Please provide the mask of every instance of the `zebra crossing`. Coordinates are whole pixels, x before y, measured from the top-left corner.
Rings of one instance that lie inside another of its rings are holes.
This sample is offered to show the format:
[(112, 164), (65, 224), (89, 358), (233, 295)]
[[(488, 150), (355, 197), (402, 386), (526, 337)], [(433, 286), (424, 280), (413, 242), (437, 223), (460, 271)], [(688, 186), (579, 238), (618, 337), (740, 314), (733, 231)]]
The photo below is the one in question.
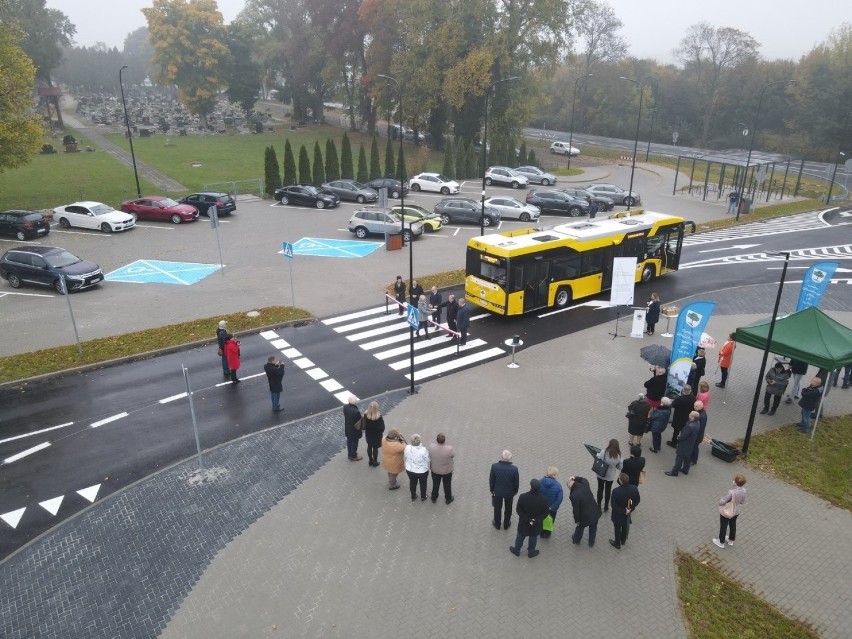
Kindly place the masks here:
[(801, 232), (825, 227), (826, 223), (822, 220), (820, 212), (811, 212), (783, 217), (757, 221), (732, 227), (703, 232), (688, 236), (684, 239), (683, 246), (695, 246), (709, 243), (733, 240), (741, 240), (752, 237)]
[[(321, 320), (324, 324), (343, 337), (357, 345), (393, 370), (404, 373), (406, 378), (411, 380), (410, 328), (404, 315), (398, 315), (395, 308), (387, 309), (384, 305)], [(483, 339), (469, 337), (466, 345), (460, 347), (450, 339), (449, 335), (430, 326), (430, 339), (415, 338), (414, 349), (414, 382), (420, 382), (459, 370), (505, 355), (507, 351), (501, 347), (491, 346)], [(473, 322), (486, 316), (480, 315), (472, 318)], [(446, 328), (446, 322), (440, 325)]]

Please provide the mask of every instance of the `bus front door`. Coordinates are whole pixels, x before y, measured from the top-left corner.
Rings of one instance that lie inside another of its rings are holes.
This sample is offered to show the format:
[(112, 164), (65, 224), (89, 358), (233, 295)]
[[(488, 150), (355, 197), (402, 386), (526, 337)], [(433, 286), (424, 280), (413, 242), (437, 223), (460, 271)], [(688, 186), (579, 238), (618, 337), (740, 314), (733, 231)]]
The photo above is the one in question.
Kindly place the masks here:
[(665, 258), (663, 261), (663, 272), (670, 271), (676, 271), (679, 267), (679, 262), (681, 254), (684, 235), (684, 226), (678, 228), (669, 230), (667, 236), (665, 247)]
[(540, 258), (523, 265), (522, 284), (524, 295), (524, 303), (523, 307), (525, 312), (534, 309), (546, 306), (548, 299), (549, 277), (549, 262)]

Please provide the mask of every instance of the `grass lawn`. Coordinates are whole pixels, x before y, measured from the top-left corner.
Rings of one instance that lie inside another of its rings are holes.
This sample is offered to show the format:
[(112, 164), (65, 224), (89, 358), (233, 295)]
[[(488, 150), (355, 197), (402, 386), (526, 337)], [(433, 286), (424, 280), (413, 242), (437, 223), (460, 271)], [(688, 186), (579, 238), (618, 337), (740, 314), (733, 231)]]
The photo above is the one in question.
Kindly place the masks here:
[(802, 622), (788, 618), (775, 608), (723, 574), (706, 560), (701, 561), (685, 553), (678, 552), (675, 559), (678, 571), (678, 593), (689, 636), (693, 639), (720, 639), (734, 637), (741, 639), (759, 639), (770, 638), (777, 639), (818, 638), (819, 634)]
[[(850, 441), (852, 437), (852, 415), (820, 419), (813, 442), (796, 430), (795, 424), (753, 436), (751, 440), (746, 465), (775, 476), (784, 481), (822, 498), (836, 506), (852, 511), (852, 468), (850, 452)], [(742, 440), (733, 445), (741, 449)], [(844, 392), (834, 388), (833, 393)]]

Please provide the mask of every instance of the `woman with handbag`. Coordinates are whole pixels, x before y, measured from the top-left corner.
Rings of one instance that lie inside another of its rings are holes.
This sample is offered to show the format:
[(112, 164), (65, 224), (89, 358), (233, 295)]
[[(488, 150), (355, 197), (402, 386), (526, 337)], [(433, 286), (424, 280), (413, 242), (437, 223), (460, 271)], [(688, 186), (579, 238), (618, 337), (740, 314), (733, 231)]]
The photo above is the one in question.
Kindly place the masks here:
[(642, 438), (646, 430), (649, 416), (651, 410), (651, 406), (645, 398), (644, 393), (640, 393), (637, 398), (629, 404), (626, 415), (628, 422), (628, 444), (641, 446)]
[(557, 478), (559, 472), (556, 467), (548, 467), (546, 474), (540, 481), (540, 492), (547, 498), (549, 505), (549, 512), (543, 523), (543, 528), (540, 535), (543, 539), (551, 537), (553, 526), (557, 512), (563, 500), (563, 490)]
[(369, 466), (376, 467), (380, 465), (378, 461), (378, 453), (382, 443), (382, 438), (385, 428), (384, 421), (376, 401), (372, 401), (369, 405), (363, 416), (363, 430), (366, 442), (369, 462)]
[(599, 507), (604, 504), (603, 511), (608, 513), (613, 482), (617, 477), (622, 466), (620, 447), (617, 439), (611, 439), (607, 447), (599, 452), (596, 456), (596, 459), (601, 461), (605, 466), (601, 467), (599, 463), (597, 470), (593, 464), (593, 469), (596, 473), (598, 482), (597, 493), (597, 503)]
[[(734, 477), (733, 486), (719, 501), (720, 525), (719, 537), (712, 540), (715, 545), (720, 548), (725, 548), (726, 538), (727, 537), (727, 546), (733, 546), (736, 535), (736, 524), (739, 513), (740, 506), (745, 502), (746, 496), (746, 490), (744, 487), (746, 479), (743, 475), (739, 474)], [(730, 529), (730, 533), (728, 536), (728, 529)]]

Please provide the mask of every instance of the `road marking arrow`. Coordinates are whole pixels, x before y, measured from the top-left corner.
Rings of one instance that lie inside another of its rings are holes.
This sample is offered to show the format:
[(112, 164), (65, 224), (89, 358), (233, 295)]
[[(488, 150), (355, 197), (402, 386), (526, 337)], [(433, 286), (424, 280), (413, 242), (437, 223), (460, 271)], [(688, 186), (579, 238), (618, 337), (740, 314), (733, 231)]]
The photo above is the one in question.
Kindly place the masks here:
[(729, 247), (713, 249), (704, 250), (698, 252), (700, 253), (713, 252), (730, 250), (735, 249), (747, 249), (755, 247), (760, 246), (760, 244), (748, 244), (744, 245), (734, 245)]

